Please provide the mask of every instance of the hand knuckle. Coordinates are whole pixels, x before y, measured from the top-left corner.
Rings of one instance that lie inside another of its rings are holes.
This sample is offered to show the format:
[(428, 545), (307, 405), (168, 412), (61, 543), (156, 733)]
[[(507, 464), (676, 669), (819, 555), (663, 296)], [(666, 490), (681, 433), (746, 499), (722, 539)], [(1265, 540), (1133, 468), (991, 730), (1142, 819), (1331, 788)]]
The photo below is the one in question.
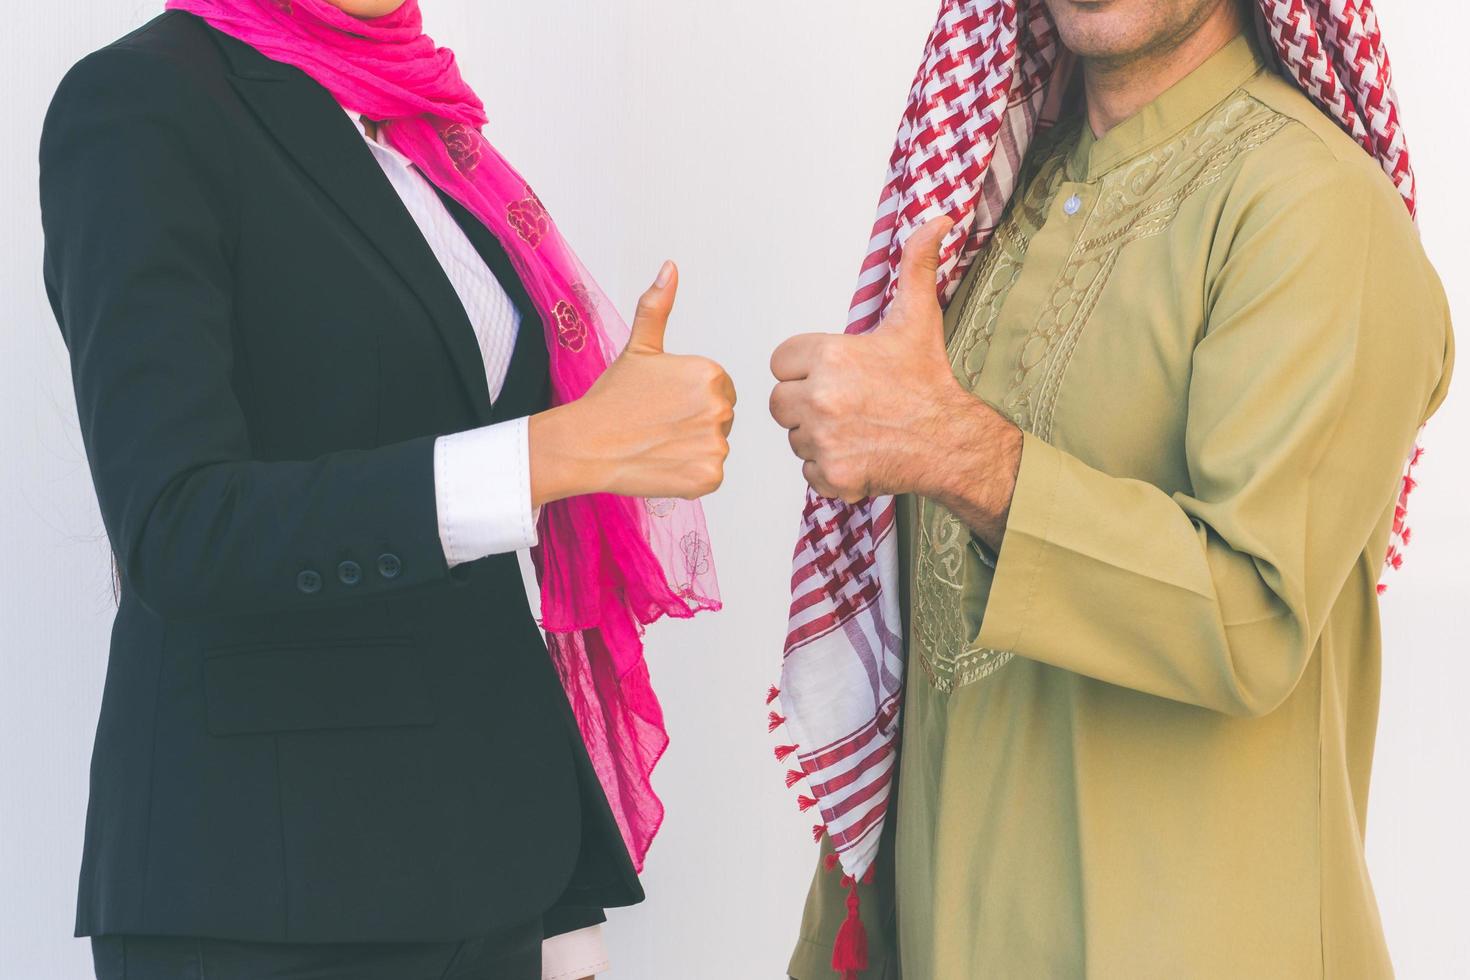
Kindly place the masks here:
[(852, 492), (855, 482), (851, 467), (844, 463), (835, 463), (824, 467), (829, 482), (837, 493), (844, 496)]
[(839, 342), (841, 338), (831, 338), (817, 349), (814, 361), (818, 368), (827, 371), (841, 371), (845, 365), (847, 358), (845, 345)]
[(814, 411), (822, 417), (833, 417), (840, 414), (842, 408), (843, 394), (843, 389), (839, 386), (820, 380), (813, 384), (811, 395), (811, 402)]

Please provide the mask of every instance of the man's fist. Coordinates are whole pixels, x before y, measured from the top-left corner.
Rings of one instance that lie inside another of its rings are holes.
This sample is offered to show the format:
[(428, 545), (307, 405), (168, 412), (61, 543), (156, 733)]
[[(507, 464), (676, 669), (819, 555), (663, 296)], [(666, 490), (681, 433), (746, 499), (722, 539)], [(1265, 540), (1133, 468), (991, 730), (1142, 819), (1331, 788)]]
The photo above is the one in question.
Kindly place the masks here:
[(772, 355), (771, 370), (778, 382), (770, 398), (770, 413), (788, 432), (791, 449), (804, 461), (803, 475), (819, 494), (852, 502), (871, 496), (920, 490), (933, 442), (959, 399), (974, 402), (952, 375), (944, 345), (943, 314), (937, 298), (936, 279), (941, 242), (953, 223), (943, 218), (930, 221), (910, 236), (903, 252), (895, 295), (880, 326), (866, 335), (804, 334), (785, 341)]
[(664, 353), (664, 336), (677, 291), (678, 273), (673, 263), (664, 263), (654, 284), (640, 298), (626, 348), (580, 400), (533, 417), (531, 436), (533, 502), (540, 503), (580, 493), (605, 492), (627, 496), (695, 498), (712, 492), (722, 483), (736, 396), (732, 381), (717, 363), (702, 357)]

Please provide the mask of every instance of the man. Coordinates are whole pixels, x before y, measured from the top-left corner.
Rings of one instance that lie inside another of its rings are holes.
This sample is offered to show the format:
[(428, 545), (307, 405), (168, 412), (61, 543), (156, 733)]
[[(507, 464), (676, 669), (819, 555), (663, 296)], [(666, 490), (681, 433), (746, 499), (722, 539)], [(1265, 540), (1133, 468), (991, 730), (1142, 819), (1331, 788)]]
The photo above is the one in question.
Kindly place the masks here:
[[(1048, 0), (1041, 4), (946, 3), (895, 154), (895, 181), (910, 173), (919, 192), (886, 196), (875, 239), (913, 231), (891, 287), (870, 258), (853, 313), (859, 330), (887, 314), (869, 334), (796, 336), (774, 352), (772, 405), (816, 495), (860, 506), (810, 500), (779, 706), (805, 776), (844, 874), (818, 870), (789, 972), (799, 980), (846, 976), (949, 978), (1390, 976), (1391, 968), (1364, 857), (1363, 836), (1379, 689), (1378, 579), (1390, 542), (1401, 529), (1402, 465), (1449, 384), (1452, 347), (1445, 297), (1411, 224), (1412, 184), (1372, 13), (1365, 2), (1334, 22), (1326, 4), (1263, 4), (1264, 45), (1235, 0)], [(883, 605), (899, 588), (885, 564), (887, 495), (897, 495), (907, 669), (899, 789), (886, 807), (898, 701), (896, 620)], [(945, 87), (954, 37), (985, 45), (989, 85), (1003, 68), (1021, 78), (996, 116), (985, 85)], [(1024, 142), (1059, 86), (1070, 51), (1081, 76), (1057, 125)], [(1359, 57), (1377, 72), (1375, 89), (1347, 78)], [(873, 686), (840, 672), (842, 643)], [(929, 168), (912, 161), (925, 138), (936, 148)], [(1003, 120), (985, 133), (967, 129), (976, 117)], [(1315, 79), (1312, 103), (1289, 78)], [(922, 132), (949, 100), (960, 109)], [(1047, 50), (1053, 24), (1065, 51)]]

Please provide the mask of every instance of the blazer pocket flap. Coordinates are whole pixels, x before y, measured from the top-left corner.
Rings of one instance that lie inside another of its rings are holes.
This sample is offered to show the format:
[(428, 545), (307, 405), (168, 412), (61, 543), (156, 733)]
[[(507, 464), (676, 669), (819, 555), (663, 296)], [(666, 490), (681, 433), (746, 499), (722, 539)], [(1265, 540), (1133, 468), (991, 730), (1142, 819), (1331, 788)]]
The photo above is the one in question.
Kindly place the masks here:
[(436, 720), (418, 651), (409, 643), (356, 642), (330, 645), (285, 646), (239, 651), (222, 651), (209, 656), (205, 664), (205, 687), (208, 728), (212, 734), (225, 735), (308, 730), (429, 725)]

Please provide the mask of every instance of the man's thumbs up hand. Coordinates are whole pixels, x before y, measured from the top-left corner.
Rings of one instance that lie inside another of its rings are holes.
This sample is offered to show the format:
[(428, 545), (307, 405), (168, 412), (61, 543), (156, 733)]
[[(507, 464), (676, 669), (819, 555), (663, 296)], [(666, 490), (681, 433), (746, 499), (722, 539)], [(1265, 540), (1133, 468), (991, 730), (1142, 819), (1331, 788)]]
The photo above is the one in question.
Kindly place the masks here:
[(851, 502), (873, 495), (916, 492), (933, 497), (942, 491), (938, 478), (967, 472), (970, 465), (983, 459), (983, 450), (945, 438), (956, 419), (979, 419), (993, 428), (998, 415), (960, 386), (951, 369), (944, 342), (943, 313), (937, 297), (937, 278), (942, 242), (953, 226), (948, 217), (929, 221), (910, 236), (904, 248), (893, 298), (879, 327), (866, 335), (808, 334), (787, 339), (774, 353), (770, 367), (778, 382), (770, 398), (770, 413), (786, 429), (793, 452), (804, 461), (802, 474), (819, 494)]
[(937, 278), (942, 242), (954, 224), (949, 218), (941, 217), (927, 222), (913, 233), (905, 244), (901, 257), (894, 297), (881, 325), (886, 329), (918, 323), (922, 326), (932, 326), (936, 321), (942, 325), (943, 314), (938, 299)]

